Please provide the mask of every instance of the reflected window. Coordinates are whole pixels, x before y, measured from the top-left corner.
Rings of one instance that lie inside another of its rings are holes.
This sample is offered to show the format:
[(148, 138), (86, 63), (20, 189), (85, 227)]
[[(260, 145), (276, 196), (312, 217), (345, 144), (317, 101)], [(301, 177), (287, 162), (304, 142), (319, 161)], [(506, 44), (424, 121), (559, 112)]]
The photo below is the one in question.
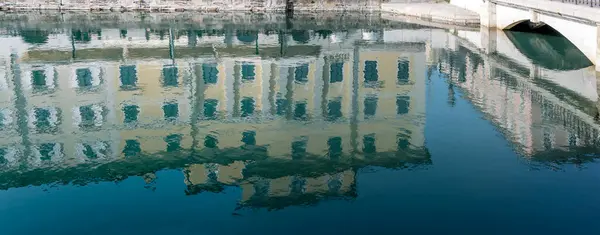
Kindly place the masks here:
[(59, 115), (55, 112), (53, 116), (53, 112), (55, 110), (41, 108), (35, 108), (34, 111), (34, 120), (33, 122), (36, 128), (39, 132), (49, 132), (53, 130), (57, 125), (58, 123), (58, 119)]
[(330, 121), (334, 121), (342, 117), (342, 101), (341, 97), (338, 97), (338, 98), (331, 100), (328, 101), (327, 107), (328, 113), (327, 120)]
[(241, 67), (242, 73), (242, 80), (245, 81), (252, 81), (254, 80), (256, 75), (255, 72), (255, 65), (251, 64), (244, 63)]
[(256, 181), (253, 186), (254, 190), (254, 194), (253, 194), (252, 198), (263, 198), (268, 197), (270, 185), (268, 180), (264, 179), (259, 179), (261, 180)]
[(207, 84), (216, 84), (218, 80), (218, 74), (219, 72), (216, 64), (202, 64), (202, 69), (203, 79), (206, 85)]
[(86, 157), (91, 159), (95, 159), (99, 157), (98, 156), (93, 150), (91, 146), (87, 144), (83, 144), (83, 152)]
[(79, 109), (80, 118), (81, 118), (80, 126), (94, 126), (96, 123), (96, 116), (97, 108), (92, 105), (87, 105), (85, 106), (80, 106)]
[(397, 149), (400, 150), (405, 150), (409, 148), (410, 144), (410, 135), (402, 133), (397, 135)]
[(124, 114), (124, 123), (129, 123), (136, 122), (138, 119), (138, 115), (140, 111), (139, 106), (135, 105), (125, 105), (122, 110)]
[(50, 117), (51, 115), (49, 110), (40, 108), (35, 108), (34, 112), (35, 120), (34, 122), (37, 129), (46, 129), (50, 127), (51, 125)]
[(364, 103), (364, 112), (365, 118), (370, 118), (368, 117), (373, 116), (376, 114), (378, 102), (378, 98), (375, 96), (369, 96), (365, 98)]
[(459, 67), (458, 72), (458, 81), (462, 83), (466, 82), (467, 69), (466, 65), (467, 67), (466, 61), (465, 63), (463, 58), (463, 62), (457, 67)]
[(298, 102), (295, 104), (294, 115), (294, 119), (299, 120), (306, 120), (307, 118), (307, 105), (306, 101), (300, 101), (302, 102)]
[(365, 61), (364, 76), (364, 81), (367, 82), (377, 82), (378, 80), (378, 76), (377, 61)]
[(204, 166), (206, 166), (208, 182), (213, 183), (217, 183), (218, 181), (218, 170), (219, 166), (217, 164), (213, 163), (208, 163)]
[(119, 71), (120, 69), (120, 75), (119, 75), (121, 83), (121, 87), (124, 88), (132, 88), (136, 86), (137, 84), (137, 75), (136, 66), (134, 65), (122, 65), (124, 66), (120, 66)]
[(545, 129), (543, 131), (543, 146), (545, 150), (549, 150), (553, 148), (553, 136), (551, 132), (549, 130)]
[(255, 110), (255, 102), (253, 98), (251, 97), (244, 97), (241, 101), (241, 108), (242, 114), (241, 112), (241, 117), (247, 117), (253, 114)]
[(163, 86), (169, 87), (167, 86), (177, 87), (178, 85), (178, 68), (173, 66), (168, 66), (163, 68)]
[(31, 74), (32, 78), (31, 77), (32, 83), (32, 85), (35, 87), (42, 87), (47, 85), (47, 78), (44, 70), (33, 70)]
[(291, 148), (292, 154), (292, 159), (299, 159), (303, 158), (306, 154), (307, 143), (307, 139), (306, 137), (302, 137), (297, 140), (292, 142)]
[(208, 148), (216, 148), (218, 145), (218, 140), (216, 136), (212, 135), (207, 135), (205, 138), (204, 142), (204, 146)]
[(218, 100), (214, 99), (206, 99), (204, 102), (204, 117), (211, 120), (216, 118), (218, 104)]
[(327, 140), (328, 147), (328, 154), (331, 159), (339, 159), (342, 153), (342, 138), (340, 137), (332, 137)]
[(410, 74), (409, 65), (409, 61), (403, 60), (398, 62), (397, 80), (398, 84), (405, 84), (409, 83), (409, 72)]
[(409, 112), (410, 104), (410, 97), (408, 96), (397, 96), (396, 102), (397, 110), (397, 114), (406, 114)]
[(308, 80), (309, 66), (308, 64), (304, 64), (295, 68), (295, 82), (298, 83), (306, 83)]
[(290, 194), (293, 195), (299, 195), (304, 193), (305, 192), (306, 184), (306, 180), (302, 178), (298, 177), (294, 177), (292, 180), (290, 187)]
[(62, 150), (60, 144), (54, 143), (45, 143), (38, 146), (38, 150), (40, 155), (40, 159), (44, 161), (48, 161), (51, 160), (56, 157), (59, 157), (60, 153)]
[(569, 135), (568, 142), (570, 147), (576, 147), (577, 145), (577, 139), (578, 139), (576, 134), (572, 133), (569, 133)]
[(134, 140), (130, 139), (129, 140), (125, 140), (125, 146), (122, 153), (126, 156), (124, 157), (133, 157), (139, 155), (141, 152), (141, 146), (138, 140)]
[(328, 182), (328, 189), (330, 193), (339, 193), (342, 187), (342, 181), (338, 175), (334, 175), (336, 176), (332, 176), (332, 177)]
[(244, 131), (242, 134), (242, 142), (247, 145), (255, 145), (256, 143), (256, 132), (254, 131)]
[(276, 100), (276, 114), (279, 115), (285, 115), (286, 113), (286, 108), (288, 104), (288, 103), (287, 99), (283, 98), (279, 98), (277, 99)]
[(83, 68), (81, 69), (77, 69), (76, 72), (77, 85), (80, 87), (88, 87), (93, 85), (92, 81), (93, 79), (91, 70), (87, 68)]
[(176, 103), (167, 103), (163, 105), (163, 108), (164, 118), (168, 120), (172, 120), (177, 119), (179, 115), (178, 111), (178, 104)]
[(96, 159), (100, 157), (107, 156), (108, 154), (108, 145), (105, 143), (99, 142), (101, 143), (89, 144), (80, 144), (79, 147), (81, 150), (84, 156), (89, 159)]
[(181, 148), (182, 135), (180, 134), (171, 134), (173, 135), (169, 135), (164, 139), (167, 144), (166, 151), (168, 152), (172, 152), (180, 150)]
[(330, 83), (342, 82), (343, 80), (343, 69), (344, 63), (342, 62), (335, 62), (337, 63), (332, 63), (330, 67)]
[(376, 152), (376, 141), (375, 134), (368, 134), (363, 137), (363, 152), (366, 154), (371, 154)]

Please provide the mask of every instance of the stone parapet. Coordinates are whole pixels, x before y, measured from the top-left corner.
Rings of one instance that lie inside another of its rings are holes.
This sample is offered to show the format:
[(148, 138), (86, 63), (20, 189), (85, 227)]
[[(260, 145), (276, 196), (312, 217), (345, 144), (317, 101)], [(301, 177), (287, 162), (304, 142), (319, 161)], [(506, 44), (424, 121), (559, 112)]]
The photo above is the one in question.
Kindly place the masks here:
[(521, 0), (489, 0), (497, 4), (507, 5), (511, 6), (524, 8), (528, 10), (531, 9), (540, 12), (547, 13), (551, 13), (559, 15), (563, 17), (567, 17), (587, 20), (590, 21), (600, 23), (600, 8), (594, 8), (586, 6), (581, 5), (577, 5), (559, 2), (555, 1), (541, 0), (529, 0), (525, 1)]
[(458, 25), (478, 26), (480, 23), (480, 17), (478, 13), (445, 3), (383, 3), (381, 9), (382, 11), (400, 15), (411, 16), (430, 21)]

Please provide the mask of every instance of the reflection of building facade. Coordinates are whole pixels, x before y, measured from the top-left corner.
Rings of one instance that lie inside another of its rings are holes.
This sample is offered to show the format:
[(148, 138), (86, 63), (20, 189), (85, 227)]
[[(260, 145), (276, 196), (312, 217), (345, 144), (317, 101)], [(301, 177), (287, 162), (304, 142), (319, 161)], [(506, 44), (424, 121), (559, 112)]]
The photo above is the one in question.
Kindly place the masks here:
[[(266, 160), (250, 161), (241, 159), (221, 164), (218, 159), (186, 166), (184, 170), (189, 194), (205, 190), (213, 191), (227, 185), (239, 185), (244, 189), (243, 202), (249, 205), (260, 205), (275, 200), (311, 200), (326, 196), (353, 195), (355, 167), (429, 161), (427, 155), (413, 161), (405, 156), (424, 149), (425, 80), (423, 72), (425, 68), (424, 45), (419, 44), (383, 46), (368, 38), (356, 46), (346, 41), (337, 44), (325, 37), (286, 35), (281, 39), (277, 35), (239, 34), (233, 39), (229, 36), (207, 36), (206, 42), (195, 34), (192, 44), (189, 34), (178, 38), (173, 30), (148, 35), (148, 31), (106, 31), (89, 33), (51, 36), (46, 44), (34, 46), (21, 55), (4, 56), (2, 86), (2, 117), (3, 131), (9, 137), (2, 140), (0, 151), (8, 172), (15, 165), (26, 165), (30, 170), (52, 167), (68, 168), (81, 165), (126, 161), (142, 156), (165, 155), (175, 161), (184, 153), (218, 151), (232, 149), (243, 154), (249, 149), (265, 149)], [(320, 171), (320, 176), (302, 176), (284, 173), (267, 178), (260, 170), (261, 162), (286, 165), (301, 162), (315, 168), (335, 165), (333, 169)], [(62, 39), (71, 37), (73, 45), (61, 45)], [(365, 36), (359, 32), (357, 40)]]
[[(562, 103), (538, 85), (522, 80), (493, 66), (493, 62), (485, 61), (479, 55), (469, 51), (464, 47), (460, 46), (457, 51), (444, 53), (440, 66), (442, 73), (451, 78), (451, 86), (455, 85), (461, 88), (467, 98), (485, 114), (488, 119), (498, 126), (508, 140), (516, 144), (518, 151), (528, 156), (557, 149), (566, 149), (581, 146), (588, 146), (593, 144), (598, 135), (598, 129), (591, 125), (567, 104)], [(451, 93), (453, 88), (449, 88)]]

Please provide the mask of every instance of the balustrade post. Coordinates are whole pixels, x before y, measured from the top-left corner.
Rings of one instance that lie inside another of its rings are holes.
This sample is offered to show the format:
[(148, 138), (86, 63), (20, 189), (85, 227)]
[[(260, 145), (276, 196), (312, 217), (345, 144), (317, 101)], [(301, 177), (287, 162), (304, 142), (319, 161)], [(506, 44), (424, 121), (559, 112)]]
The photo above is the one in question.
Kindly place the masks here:
[(481, 10), (480, 19), (480, 25), (483, 26), (490, 28), (495, 28), (496, 26), (496, 18), (497, 20), (496, 11), (496, 4), (488, 0), (483, 6), (484, 9)]
[(596, 71), (600, 72), (600, 23), (597, 23), (596, 26), (596, 57), (594, 62)]
[(530, 10), (530, 22), (534, 23), (538, 23), (539, 21), (538, 13), (535, 10), (531, 9)]
[(481, 44), (486, 54), (488, 54), (495, 53), (497, 49), (497, 29), (495, 28), (491, 28), (482, 26), (480, 30), (481, 34)]
[(532, 79), (532, 80), (537, 78), (540, 77), (540, 70), (541, 70), (539, 66), (535, 64), (532, 64), (531, 68), (530, 69), (530, 79)]

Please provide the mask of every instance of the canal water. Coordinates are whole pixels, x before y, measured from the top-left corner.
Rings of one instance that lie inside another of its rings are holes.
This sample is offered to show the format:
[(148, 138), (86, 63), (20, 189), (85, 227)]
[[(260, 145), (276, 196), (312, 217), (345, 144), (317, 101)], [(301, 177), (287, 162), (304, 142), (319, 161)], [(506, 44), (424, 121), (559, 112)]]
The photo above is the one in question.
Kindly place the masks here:
[(298, 17), (291, 20), (280, 16), (224, 15), (220, 18), (179, 20), (162, 15), (136, 18), (108, 15), (104, 21), (85, 16), (39, 17), (8, 15), (1, 25), (0, 52), (0, 234), (414, 234), (599, 234), (600, 182), (597, 72), (574, 46), (559, 36), (545, 36), (522, 32), (493, 32), (477, 29), (443, 29), (414, 23), (386, 21), (377, 15), (359, 16), (343, 15)]

